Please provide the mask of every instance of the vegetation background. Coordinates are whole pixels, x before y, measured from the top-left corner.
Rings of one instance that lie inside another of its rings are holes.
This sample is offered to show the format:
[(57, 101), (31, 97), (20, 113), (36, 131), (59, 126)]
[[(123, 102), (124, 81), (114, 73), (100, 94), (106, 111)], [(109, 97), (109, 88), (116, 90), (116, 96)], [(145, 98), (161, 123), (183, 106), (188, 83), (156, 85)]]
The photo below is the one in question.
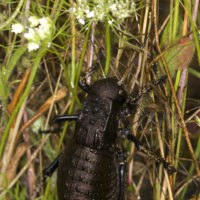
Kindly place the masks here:
[[(89, 1), (81, 0), (74, 1), (54, 0), (1, 0), (0, 7), (0, 117), (0, 199), (16, 199), (20, 200), (31, 199), (58, 199), (56, 190), (56, 172), (50, 178), (45, 181), (42, 172), (66, 146), (66, 142), (73, 134), (75, 122), (63, 123), (60, 134), (53, 134), (41, 135), (39, 130), (58, 129), (51, 121), (57, 115), (79, 113), (85, 95), (78, 87), (78, 81), (81, 73), (85, 72), (96, 62), (101, 62), (101, 67), (88, 81), (92, 82), (105, 76), (114, 76), (122, 81), (128, 93), (134, 96), (153, 80), (158, 80), (163, 74), (168, 76), (165, 83), (155, 87), (152, 92), (143, 95), (137, 103), (136, 107), (131, 119), (133, 133), (142, 143), (145, 147), (166, 158), (176, 169), (176, 173), (170, 174), (152, 159), (139, 152), (135, 151), (134, 145), (126, 141), (124, 143), (128, 156), (127, 160), (128, 166), (126, 199), (153, 199), (158, 200), (171, 199), (200, 199), (200, 172), (199, 168), (200, 138), (199, 80), (200, 76), (200, 15), (199, 0), (137, 0), (133, 1), (123, 0), (93, 0)], [(98, 61), (98, 53), (100, 49), (103, 55), (102, 59)]]

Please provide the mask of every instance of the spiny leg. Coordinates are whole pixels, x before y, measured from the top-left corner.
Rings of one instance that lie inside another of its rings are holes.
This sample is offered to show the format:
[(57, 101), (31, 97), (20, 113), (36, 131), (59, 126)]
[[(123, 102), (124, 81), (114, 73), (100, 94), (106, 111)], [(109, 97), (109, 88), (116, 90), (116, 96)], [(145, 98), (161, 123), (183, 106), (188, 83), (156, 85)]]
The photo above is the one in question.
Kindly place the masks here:
[(167, 76), (162, 76), (159, 80), (155, 81), (157, 80), (153, 80), (151, 83), (152, 85), (149, 85), (144, 86), (144, 88), (140, 91), (138, 95), (135, 95), (137, 96), (133, 98), (132, 95), (129, 95), (128, 100), (126, 103), (125, 108), (124, 106), (124, 111), (122, 111), (122, 113), (124, 112), (124, 114), (128, 113), (129, 115), (135, 106), (137, 102), (141, 97), (149, 92), (153, 89), (153, 88), (152, 84), (153, 85), (156, 86), (162, 83), (166, 80)]
[(130, 130), (126, 128), (121, 128), (123, 129), (119, 129), (119, 131), (120, 135), (124, 137), (133, 142), (134, 142), (135, 145), (138, 151), (145, 153), (149, 157), (153, 159), (158, 163), (162, 163), (163, 167), (167, 170), (169, 174), (171, 174), (177, 171), (176, 170), (173, 166), (171, 166), (169, 162), (166, 161), (166, 159), (156, 155), (155, 153), (151, 151), (144, 148), (141, 144), (139, 140), (132, 134), (131, 130)]
[[(149, 150), (145, 149), (137, 139), (132, 133), (129, 129), (125, 128), (121, 128), (123, 129), (119, 129), (119, 134), (120, 132), (121, 136), (125, 137), (129, 140), (133, 142), (136, 146), (137, 150), (144, 153), (155, 160), (156, 162), (161, 163), (162, 163), (163, 167), (170, 173), (172, 173), (176, 171), (176, 169), (172, 166), (171, 166), (169, 162), (168, 162), (163, 158), (156, 155), (156, 154)], [(121, 118), (125, 118), (131, 115), (133, 108), (134, 110), (135, 104), (142, 96), (143, 95), (147, 93), (154, 88), (150, 85), (146, 85), (140, 94), (139, 94), (134, 98), (129, 97), (128, 101), (121, 111), (120, 114), (120, 116)], [(151, 83), (156, 86), (157, 85), (164, 82), (166, 80), (166, 76), (162, 76), (159, 80), (153, 80)]]
[[(132, 93), (131, 96), (130, 94), (127, 101), (121, 110), (120, 114), (120, 118), (122, 118), (122, 119), (130, 116), (134, 109), (138, 100), (144, 95), (151, 91), (153, 88), (154, 87), (150, 85), (146, 85), (138, 95), (135, 95), (137, 96), (133, 98), (132, 95), (133, 97)], [(150, 83), (153, 84), (155, 86), (162, 83), (166, 80), (166, 76), (162, 76), (158, 81), (154, 80)]]
[[(130, 102), (129, 103), (133, 105), (145, 94), (146, 94), (152, 90), (153, 88), (153, 86), (149, 85), (148, 85), (144, 86), (144, 87), (140, 93), (141, 94), (139, 94), (134, 98), (130, 99)], [(163, 75), (165, 76), (163, 76), (158, 80), (157, 81), (155, 80), (151, 81), (151, 85), (152, 83), (155, 87), (156, 86), (162, 83), (166, 80), (167, 76)]]

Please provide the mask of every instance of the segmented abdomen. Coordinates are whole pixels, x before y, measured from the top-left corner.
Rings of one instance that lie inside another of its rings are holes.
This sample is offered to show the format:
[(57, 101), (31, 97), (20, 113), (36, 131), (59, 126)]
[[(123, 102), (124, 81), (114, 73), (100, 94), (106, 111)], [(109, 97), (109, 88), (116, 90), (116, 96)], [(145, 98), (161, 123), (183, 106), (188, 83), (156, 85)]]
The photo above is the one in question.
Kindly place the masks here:
[(115, 156), (115, 154), (108, 150), (93, 150), (87, 147), (83, 146), (79, 144), (71, 143), (64, 152), (63, 156), (60, 160), (58, 171), (58, 190), (59, 200), (117, 200), (119, 195), (119, 181), (118, 168)]

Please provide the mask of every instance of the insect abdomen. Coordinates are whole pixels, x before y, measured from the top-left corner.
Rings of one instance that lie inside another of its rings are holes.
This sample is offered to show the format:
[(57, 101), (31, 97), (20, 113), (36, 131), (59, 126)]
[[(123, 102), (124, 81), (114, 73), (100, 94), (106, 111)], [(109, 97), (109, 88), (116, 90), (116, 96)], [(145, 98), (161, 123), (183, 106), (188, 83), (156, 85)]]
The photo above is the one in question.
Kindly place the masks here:
[(92, 150), (88, 147), (82, 146), (79, 144), (71, 143), (66, 150), (59, 164), (58, 175), (58, 190), (59, 200), (117, 200), (119, 195), (119, 179), (117, 163), (115, 157), (117, 156), (112, 152), (104, 150)]
[(58, 180), (57, 184), (59, 200), (118, 200), (120, 195), (119, 164), (117, 158), (116, 141), (118, 126), (117, 115), (121, 106), (122, 101), (117, 101), (119, 93), (117, 84), (115, 79), (107, 79), (98, 81), (91, 87), (86, 100), (83, 104), (83, 107), (78, 119), (77, 122), (73, 138), (67, 146), (65, 151), (59, 162), (58, 173)]

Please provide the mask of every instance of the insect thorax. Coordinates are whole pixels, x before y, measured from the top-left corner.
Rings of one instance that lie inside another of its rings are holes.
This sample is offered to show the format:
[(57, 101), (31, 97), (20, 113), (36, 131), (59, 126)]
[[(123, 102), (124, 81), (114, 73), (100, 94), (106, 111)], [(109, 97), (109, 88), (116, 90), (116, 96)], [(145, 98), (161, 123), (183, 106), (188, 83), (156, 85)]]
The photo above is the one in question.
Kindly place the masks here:
[(95, 96), (89, 94), (83, 106), (83, 108), (76, 126), (75, 134), (76, 142), (85, 146), (95, 149), (100, 149), (108, 147), (115, 143), (116, 138), (117, 134), (117, 130), (118, 124), (116, 119), (118, 111), (118, 109), (113, 101), (109, 99)]

